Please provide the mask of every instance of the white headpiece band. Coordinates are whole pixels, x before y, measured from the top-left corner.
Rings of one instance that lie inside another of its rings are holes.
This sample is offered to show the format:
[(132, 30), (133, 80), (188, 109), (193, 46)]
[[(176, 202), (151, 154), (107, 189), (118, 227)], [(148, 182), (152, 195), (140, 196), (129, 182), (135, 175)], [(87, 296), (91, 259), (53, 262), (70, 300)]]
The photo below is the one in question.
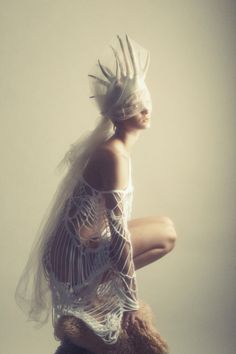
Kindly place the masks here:
[(148, 51), (132, 40), (126, 34), (126, 45), (119, 36), (113, 39), (109, 47), (109, 51), (103, 55), (103, 59), (99, 60), (88, 76), (90, 76), (91, 98), (94, 98), (102, 115), (109, 118), (113, 121), (118, 121), (130, 118), (141, 112), (144, 108), (151, 112), (152, 106), (150, 94), (144, 81), (148, 69), (150, 56)]

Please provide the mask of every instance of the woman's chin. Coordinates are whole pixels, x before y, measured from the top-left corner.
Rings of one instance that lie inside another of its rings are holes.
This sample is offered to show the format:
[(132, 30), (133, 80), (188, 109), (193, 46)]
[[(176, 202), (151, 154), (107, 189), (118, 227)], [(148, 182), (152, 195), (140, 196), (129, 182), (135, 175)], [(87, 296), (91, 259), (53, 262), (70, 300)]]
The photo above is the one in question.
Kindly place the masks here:
[(149, 118), (147, 121), (146, 119), (143, 123), (142, 121), (142, 128), (145, 129), (149, 128), (151, 123), (150, 122)]

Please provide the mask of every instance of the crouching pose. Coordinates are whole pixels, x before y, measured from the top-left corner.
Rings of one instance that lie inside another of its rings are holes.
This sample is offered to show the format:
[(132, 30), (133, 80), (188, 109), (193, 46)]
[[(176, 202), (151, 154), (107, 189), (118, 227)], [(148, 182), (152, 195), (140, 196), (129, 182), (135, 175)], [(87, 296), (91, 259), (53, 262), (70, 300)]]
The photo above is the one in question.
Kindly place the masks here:
[[(150, 126), (152, 105), (149, 91), (145, 83), (145, 78), (149, 63), (149, 53), (126, 35), (125, 41), (118, 36), (111, 44), (108, 52), (95, 66), (89, 75), (91, 90), (91, 99), (95, 101), (99, 109), (100, 115), (98, 124), (91, 133), (75, 142), (61, 162), (68, 165), (68, 170), (57, 190), (34, 245), (24, 271), (16, 289), (16, 300), (29, 317), (41, 325), (47, 322), (51, 309), (56, 338), (68, 340), (75, 345), (84, 347), (95, 353), (105, 353), (105, 348), (113, 351), (124, 334), (130, 335), (137, 326), (141, 330), (150, 331), (160, 345), (153, 353), (165, 353), (167, 347), (144, 316), (140, 316), (141, 308), (137, 290), (136, 271), (162, 257), (173, 249), (176, 239), (176, 233), (173, 223), (168, 217), (156, 216), (132, 219), (131, 215), (133, 194), (131, 152), (141, 133)], [(138, 353), (137, 347), (134, 352)]]

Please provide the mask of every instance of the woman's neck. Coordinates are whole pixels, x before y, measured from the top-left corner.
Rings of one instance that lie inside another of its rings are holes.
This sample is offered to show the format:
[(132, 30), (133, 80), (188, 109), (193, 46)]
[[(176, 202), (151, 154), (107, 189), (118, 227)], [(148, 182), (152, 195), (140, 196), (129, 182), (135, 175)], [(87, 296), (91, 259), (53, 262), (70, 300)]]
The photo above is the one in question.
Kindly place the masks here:
[(130, 130), (132, 131), (122, 130), (116, 127), (116, 130), (114, 134), (111, 138), (112, 140), (116, 139), (120, 140), (123, 144), (126, 151), (128, 155), (130, 154), (133, 146), (136, 142), (138, 139), (140, 134), (140, 130)]

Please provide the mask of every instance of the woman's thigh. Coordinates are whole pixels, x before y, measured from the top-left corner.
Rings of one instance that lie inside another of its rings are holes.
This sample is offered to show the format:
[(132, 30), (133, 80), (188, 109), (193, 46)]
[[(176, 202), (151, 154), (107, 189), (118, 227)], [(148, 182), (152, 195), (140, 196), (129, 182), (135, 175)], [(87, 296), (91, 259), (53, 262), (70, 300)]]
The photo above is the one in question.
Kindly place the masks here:
[(133, 249), (133, 258), (143, 253), (152, 249), (161, 248), (166, 249), (170, 248), (173, 244), (177, 237), (173, 222), (170, 218), (161, 216), (152, 216), (148, 217), (132, 219), (128, 221), (128, 228), (130, 232), (131, 236), (131, 241)]

